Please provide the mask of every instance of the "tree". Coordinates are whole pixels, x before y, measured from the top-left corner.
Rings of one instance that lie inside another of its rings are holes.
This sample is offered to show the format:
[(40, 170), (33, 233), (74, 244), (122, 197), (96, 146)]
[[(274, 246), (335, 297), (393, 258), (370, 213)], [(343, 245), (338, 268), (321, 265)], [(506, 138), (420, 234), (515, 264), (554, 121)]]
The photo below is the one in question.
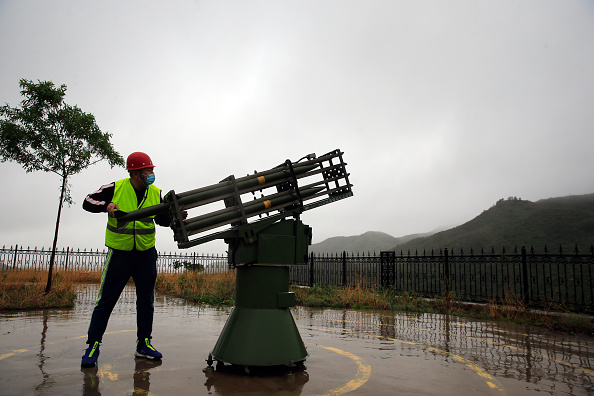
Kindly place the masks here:
[(26, 172), (39, 171), (52, 172), (61, 177), (61, 190), (48, 276), (45, 292), (47, 293), (51, 290), (52, 273), (55, 257), (61, 212), (64, 202), (71, 204), (69, 177), (102, 160), (107, 160), (111, 167), (116, 165), (124, 166), (123, 157), (115, 151), (110, 141), (111, 134), (102, 132), (97, 125), (92, 114), (84, 113), (80, 108), (63, 103), (67, 86), (56, 87), (51, 81), (38, 81), (37, 83), (21, 78), (20, 83), (22, 99), (20, 108), (13, 108), (6, 104), (0, 108), (0, 162), (13, 161), (22, 165)]

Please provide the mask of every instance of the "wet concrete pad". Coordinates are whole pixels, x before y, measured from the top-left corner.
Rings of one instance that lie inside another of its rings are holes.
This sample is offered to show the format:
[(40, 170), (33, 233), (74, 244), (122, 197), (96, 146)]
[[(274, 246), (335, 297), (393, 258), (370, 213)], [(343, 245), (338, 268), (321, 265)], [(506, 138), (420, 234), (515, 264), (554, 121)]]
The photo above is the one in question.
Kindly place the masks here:
[(87, 395), (147, 394), (160, 395), (210, 394), (229, 395), (259, 395), (420, 394), (458, 395), (463, 394), (589, 394), (594, 392), (594, 344), (591, 338), (563, 335), (525, 326), (471, 320), (447, 316), (295, 307), (292, 312), (309, 354), (303, 368), (294, 372), (294, 376), (274, 375), (249, 375), (239, 372), (203, 372), (208, 354), (215, 344), (231, 309), (201, 306), (159, 295), (155, 303), (154, 345), (165, 355), (161, 363), (133, 357), (136, 335), (134, 286), (127, 287), (113, 312), (101, 349), (98, 368), (80, 369), (80, 360), (85, 348), (86, 332), (97, 290), (96, 285), (87, 285), (80, 290), (75, 308), (68, 310), (51, 310), (27, 312), (5, 312), (0, 315), (0, 394)]

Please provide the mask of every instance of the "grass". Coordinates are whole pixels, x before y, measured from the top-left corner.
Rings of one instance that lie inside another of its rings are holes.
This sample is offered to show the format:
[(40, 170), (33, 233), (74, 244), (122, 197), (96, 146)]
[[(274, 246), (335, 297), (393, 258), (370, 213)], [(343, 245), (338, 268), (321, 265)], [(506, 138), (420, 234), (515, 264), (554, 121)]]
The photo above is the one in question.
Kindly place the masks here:
[(581, 334), (594, 336), (594, 318), (588, 315), (572, 313), (560, 306), (552, 306), (545, 310), (540, 311), (529, 309), (518, 296), (510, 294), (501, 301), (494, 299), (485, 304), (471, 304), (463, 302), (454, 294), (445, 294), (431, 299), (409, 292), (400, 292), (391, 288), (387, 289), (379, 289), (367, 287), (361, 282), (351, 286), (341, 287), (326, 285), (315, 285), (309, 288), (297, 287), (292, 287), (292, 291), (296, 294), (297, 305), (316, 307), (325, 307), (351, 309), (387, 310), (423, 313), (451, 314), (452, 315), (538, 326), (560, 331), (571, 334)]
[(230, 271), (214, 274), (207, 274), (197, 271), (187, 271), (182, 274), (162, 274), (158, 276), (155, 289), (162, 293), (182, 298), (190, 302), (216, 305), (234, 305), (235, 279), (235, 272)]
[[(51, 291), (47, 295), (44, 293), (47, 280), (47, 271), (23, 270), (19, 271), (0, 271), (0, 310), (18, 310), (73, 307), (76, 296), (76, 283), (100, 283), (102, 272), (64, 271), (54, 273)], [(157, 279), (156, 290), (162, 293), (182, 298), (190, 302), (218, 305), (234, 305), (235, 276), (234, 272), (228, 272), (217, 274), (206, 274), (196, 271), (187, 271), (181, 274), (160, 274)]]
[[(429, 299), (413, 293), (399, 291), (392, 288), (385, 289), (368, 287), (364, 282), (356, 282), (353, 286), (339, 287), (328, 285), (315, 285), (311, 287), (290, 286), (295, 295), (297, 305), (343, 309), (386, 310), (425, 313), (448, 314), (482, 319), (534, 325), (573, 334), (594, 335), (594, 322), (592, 316), (573, 313), (563, 307), (551, 306), (544, 310), (536, 311), (528, 308), (518, 296), (509, 294), (501, 301), (494, 298), (485, 304), (470, 304), (462, 302), (461, 298), (451, 293)], [(101, 272), (81, 272), (67, 271), (55, 273), (51, 293), (44, 295), (47, 271), (0, 271), (0, 309), (34, 309), (72, 307), (74, 302), (76, 283), (100, 282)], [(234, 305), (235, 273), (231, 271), (215, 274), (207, 274), (197, 271), (187, 271), (181, 274), (159, 274), (155, 289), (161, 293), (181, 298), (194, 303), (217, 305)]]
[[(20, 271), (0, 271), (0, 310), (17, 310), (73, 307), (76, 294), (76, 283), (100, 283), (102, 272), (63, 271), (54, 273), (51, 291), (46, 296), (44, 293), (47, 280), (47, 271), (24, 270)], [(217, 274), (206, 274), (196, 271), (187, 271), (181, 274), (160, 274), (157, 279), (156, 290), (162, 293), (182, 298), (190, 302), (218, 305), (234, 305), (235, 276), (234, 272), (228, 272)]]
[(379, 290), (366, 287), (361, 282), (351, 286), (339, 287), (328, 285), (315, 285), (309, 288), (293, 287), (291, 291), (295, 292), (297, 305), (316, 307), (323, 307), (357, 309), (386, 310), (394, 310), (418, 312), (427, 308), (428, 304), (424, 300), (407, 293), (401, 295), (397, 295), (388, 290)]
[(76, 296), (75, 288), (75, 284), (80, 278), (87, 279), (78, 273), (73, 271), (65, 271), (53, 273), (52, 282), (52, 286), (49, 293), (45, 295), (45, 289), (47, 281), (47, 271), (25, 270), (20, 271), (4, 271), (0, 272), (0, 309), (5, 310), (39, 309), (50, 308), (58, 308), (73, 307)]

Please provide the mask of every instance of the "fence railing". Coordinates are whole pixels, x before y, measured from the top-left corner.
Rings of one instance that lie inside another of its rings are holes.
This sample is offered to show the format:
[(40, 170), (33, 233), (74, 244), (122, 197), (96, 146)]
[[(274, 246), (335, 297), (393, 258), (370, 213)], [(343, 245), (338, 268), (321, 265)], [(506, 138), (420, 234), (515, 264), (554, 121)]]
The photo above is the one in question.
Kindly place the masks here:
[(498, 254), (493, 248), (489, 254), (483, 251), (476, 255), (471, 249), (470, 254), (455, 254), (445, 249), (429, 254), (407, 254), (390, 251), (363, 255), (343, 253), (331, 255), (311, 255), (308, 267), (291, 267), (291, 281), (303, 285), (328, 284), (343, 286), (359, 283), (369, 287), (391, 287), (400, 292), (407, 291), (426, 297), (453, 295), (461, 301), (476, 302), (520, 303), (528, 307), (546, 309), (564, 309), (575, 312), (594, 313), (594, 248), (590, 247), (588, 254), (579, 254), (577, 247), (572, 254), (565, 254), (561, 248), (552, 255), (545, 247), (544, 253), (538, 254), (532, 249), (515, 249), (510, 254), (504, 249)]
[[(214, 273), (226, 271), (229, 267), (226, 255), (202, 255), (194, 253), (167, 253), (159, 252), (157, 260), (158, 271), (162, 273), (181, 273), (191, 266), (195, 268), (201, 265), (201, 270), (207, 273)], [(49, 268), (51, 249), (24, 248), (17, 246), (8, 248), (4, 247), (0, 250), (0, 270), (28, 269), (35, 270), (43, 270)], [(102, 271), (107, 253), (107, 250), (87, 250), (73, 249), (68, 247), (57, 251), (54, 263), (54, 270), (95, 271)]]
[[(552, 255), (545, 247), (544, 253), (537, 253), (532, 249), (515, 249), (509, 254), (504, 248), (499, 254), (494, 251), (465, 254), (461, 251), (458, 255), (446, 249), (422, 255), (390, 251), (380, 253), (350, 254), (345, 252), (331, 255), (310, 254), (309, 265), (290, 267), (290, 283), (301, 285), (327, 284), (339, 286), (362, 284), (368, 287), (394, 288), (397, 293), (406, 291), (426, 297), (434, 297), (454, 294), (458, 300), (473, 302), (523, 303), (526, 307), (549, 309), (564, 309), (575, 312), (594, 313), (594, 248), (590, 247), (588, 254), (580, 254), (577, 248), (570, 254), (564, 253), (562, 249)], [(180, 273), (197, 265), (206, 273), (226, 272), (229, 268), (226, 255), (201, 255), (194, 253), (159, 253), (157, 264), (159, 273)], [(30, 269), (41, 270), (48, 269), (51, 251), (17, 247), (0, 248), (0, 270)], [(65, 248), (56, 253), (55, 270), (102, 271), (107, 251)]]

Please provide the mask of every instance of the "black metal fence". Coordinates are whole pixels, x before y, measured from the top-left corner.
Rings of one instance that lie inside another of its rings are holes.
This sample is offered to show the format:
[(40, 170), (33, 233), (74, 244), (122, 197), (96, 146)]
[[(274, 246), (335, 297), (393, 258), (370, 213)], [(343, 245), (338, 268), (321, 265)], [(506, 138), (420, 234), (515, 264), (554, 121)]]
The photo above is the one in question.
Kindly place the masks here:
[(544, 253), (538, 254), (531, 248), (529, 252), (524, 248), (508, 253), (504, 249), (498, 254), (493, 248), (489, 254), (482, 251), (477, 255), (471, 250), (470, 254), (455, 254), (444, 249), (435, 254), (412, 255), (390, 251), (365, 255), (343, 253), (332, 255), (316, 256), (311, 253), (308, 267), (291, 267), (291, 280), (300, 285), (330, 284), (340, 286), (359, 284), (371, 287), (392, 287), (398, 292), (408, 291), (426, 297), (453, 295), (459, 300), (473, 302), (523, 303), (527, 307), (547, 309), (564, 309), (575, 312), (594, 313), (594, 248), (590, 247), (588, 254), (579, 254), (577, 247), (572, 254), (565, 254), (561, 248), (553, 255), (545, 248)]
[[(207, 273), (215, 273), (229, 270), (227, 255), (201, 255), (194, 253), (177, 254), (159, 252), (157, 262), (158, 271), (162, 273), (183, 273), (186, 267), (200, 265), (202, 270)], [(28, 269), (35, 270), (43, 270), (48, 268), (51, 255), (51, 249), (24, 248), (18, 246), (7, 248), (3, 246), (0, 250), (0, 270)], [(107, 253), (107, 250), (85, 250), (67, 248), (57, 251), (54, 263), (54, 270), (95, 271), (102, 271)]]
[[(319, 255), (310, 254), (309, 266), (290, 266), (290, 279), (293, 284), (303, 285), (326, 284), (340, 286), (360, 284), (369, 287), (392, 287), (397, 293), (406, 291), (426, 297), (453, 295), (459, 300), (473, 302), (521, 302), (527, 306), (535, 308), (563, 308), (575, 312), (594, 313), (594, 248), (590, 247), (588, 254), (580, 254), (577, 248), (570, 254), (564, 253), (562, 249), (552, 255), (545, 247), (544, 253), (537, 253), (532, 249), (515, 249), (509, 254), (504, 248), (499, 254), (494, 251), (465, 254), (461, 251), (458, 255), (445, 248), (437, 253), (418, 255), (407, 254), (390, 251), (380, 253)], [(190, 265), (194, 266), (199, 264), (207, 274), (227, 271), (229, 267), (226, 255), (211, 255), (159, 253), (157, 265), (160, 273), (181, 273)], [(0, 270), (27, 269), (40, 270), (47, 269), (52, 251), (17, 247), (0, 248)], [(77, 250), (67, 248), (57, 252), (55, 263), (55, 270), (101, 271), (107, 251)]]

